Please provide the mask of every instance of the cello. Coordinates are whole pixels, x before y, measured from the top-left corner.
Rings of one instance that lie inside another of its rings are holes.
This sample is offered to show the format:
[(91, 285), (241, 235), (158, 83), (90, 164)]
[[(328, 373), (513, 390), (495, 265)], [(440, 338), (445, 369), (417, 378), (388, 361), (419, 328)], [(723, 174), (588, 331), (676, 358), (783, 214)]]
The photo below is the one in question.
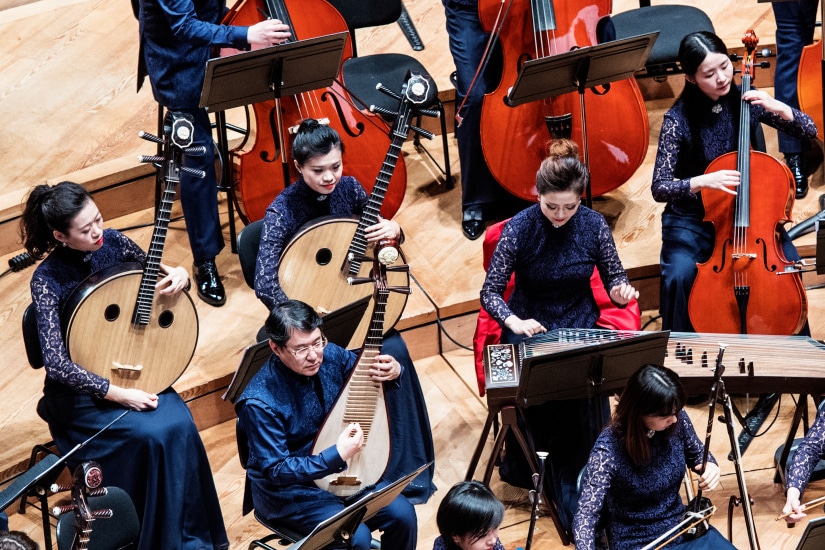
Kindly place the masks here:
[[(367, 115), (355, 107), (338, 80), (330, 87), (283, 98), (278, 102), (270, 100), (253, 104), (254, 121), (241, 144), (229, 154), (233, 169), (232, 185), (236, 190), (239, 212), (246, 222), (262, 219), (266, 209), (276, 195), (299, 176), (292, 163), (290, 143), (285, 126), (295, 125), (305, 118), (327, 119), (330, 126), (338, 130), (345, 151), (352, 153), (347, 158), (347, 173), (366, 185), (368, 192), (370, 183), (374, 182), (384, 159), (384, 153), (390, 146), (389, 127), (378, 115)], [(277, 19), (289, 25), (292, 33), (290, 41), (348, 31), (346, 22), (338, 11), (324, 0), (240, 0), (226, 15), (222, 23), (228, 25), (250, 26), (267, 18)], [(388, 219), (392, 218), (403, 200), (406, 189), (406, 169), (403, 159), (394, 171), (381, 214)], [(341, 63), (352, 56), (352, 42), (348, 37)]]
[[(481, 141), (483, 153), (492, 174), (503, 187), (515, 195), (528, 200), (535, 200), (537, 196), (533, 179), (524, 175), (536, 171), (546, 155), (546, 145), (554, 138), (550, 128), (559, 117), (571, 116), (572, 136), (579, 144), (583, 143), (580, 100), (576, 92), (512, 107), (505, 105), (505, 99), (524, 61), (563, 53), (575, 48), (595, 45), (598, 20), (610, 14), (611, 0), (479, 0), (479, 14), (482, 26), (488, 32), (499, 35), (503, 57), (501, 81), (495, 90), (485, 95), (481, 113)], [(601, 195), (614, 189), (629, 179), (642, 163), (649, 145), (649, 124), (645, 105), (637, 84), (633, 78), (611, 83), (602, 96), (594, 92), (584, 94), (587, 115), (588, 151), (592, 196)]]
[[(714, 189), (703, 189), (702, 198), (705, 209), (705, 220), (714, 224), (715, 240), (713, 252), (708, 262), (697, 264), (698, 271), (688, 302), (690, 320), (697, 332), (744, 334), (796, 334), (804, 324), (807, 312), (807, 300), (800, 273), (792, 269), (793, 263), (786, 259), (779, 242), (776, 226), (789, 220), (794, 198), (794, 180), (785, 164), (767, 154), (751, 150), (750, 119), (750, 102), (742, 100), (740, 104), (740, 128), (737, 151), (726, 153), (711, 162), (704, 173), (722, 170), (737, 170), (740, 174), (740, 184), (735, 195)], [(743, 38), (747, 53), (743, 60), (741, 89), (744, 94), (751, 89), (753, 59), (758, 39), (750, 29)], [(751, 187), (755, 182), (760, 194), (752, 193)]]

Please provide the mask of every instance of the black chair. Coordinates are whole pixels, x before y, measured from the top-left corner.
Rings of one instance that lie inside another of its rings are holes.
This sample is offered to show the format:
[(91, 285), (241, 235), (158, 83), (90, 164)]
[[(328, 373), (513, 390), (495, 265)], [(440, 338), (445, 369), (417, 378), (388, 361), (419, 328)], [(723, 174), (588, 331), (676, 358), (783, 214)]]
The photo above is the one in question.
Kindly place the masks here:
[[(140, 529), (140, 523), (133, 503), (127, 492), (117, 487), (108, 487), (105, 495), (89, 497), (88, 502), (89, 507), (92, 511), (97, 510), (108, 509), (112, 511), (112, 516), (108, 518), (98, 518), (94, 520), (89, 538), (88, 550), (118, 550), (130, 548), (132, 542), (138, 537)], [(57, 524), (56, 530), (58, 550), (72, 550), (76, 529), (76, 519), (73, 512), (68, 512), (61, 515)]]
[(244, 227), (238, 236), (237, 241), (238, 256), (245, 282), (250, 288), (254, 289), (254, 284), (257, 256), (259, 248), (263, 224), (263, 220), (257, 220)]
[[(22, 333), (28, 362), (33, 369), (40, 369), (44, 365), (34, 304), (29, 304), (24, 311), (22, 319)], [(49, 516), (48, 493), (47, 489), (56, 479), (60, 472), (60, 470), (42, 480), (39, 484), (32, 488), (31, 492), (21, 498), (18, 513), (25, 514), (28, 496), (35, 496), (38, 500), (42, 518), (45, 547), (51, 548), (51, 530)], [(60, 455), (53, 440), (44, 443), (35, 445), (32, 449), (26, 470), (31, 470), (34, 465), (47, 455)]]
[(681, 40), (688, 34), (698, 31), (707, 31), (714, 32), (714, 28), (708, 16), (701, 10), (693, 6), (669, 4), (651, 6), (650, 0), (639, 0), (640, 7), (612, 15), (599, 23), (599, 43), (660, 31), (646, 63), (645, 71), (637, 76), (645, 76), (662, 78), (670, 74), (677, 74), (682, 72), (678, 62), (678, 51)]
[[(376, 85), (380, 83), (395, 93), (399, 93), (408, 73), (430, 76), (430, 74), (418, 60), (408, 55), (397, 53), (385, 53), (357, 56), (356, 29), (392, 24), (399, 20), (403, 10), (403, 0), (330, 0), (331, 4), (339, 11), (347, 23), (352, 41), (354, 56), (346, 61), (343, 66), (343, 77), (344, 85), (363, 110), (373, 105), (395, 114), (399, 107), (399, 101), (376, 89)], [(421, 108), (431, 108), (439, 111), (444, 165), (443, 169), (421, 144), (419, 135), (415, 133), (414, 144), (418, 151), (423, 151), (438, 167), (445, 177), (446, 187), (451, 190), (453, 183), (449, 158), (446, 117), (444, 106), (438, 96), (438, 91), (432, 78), (430, 83), (433, 89), (432, 100), (429, 104), (421, 105)], [(415, 126), (421, 126), (419, 117)]]

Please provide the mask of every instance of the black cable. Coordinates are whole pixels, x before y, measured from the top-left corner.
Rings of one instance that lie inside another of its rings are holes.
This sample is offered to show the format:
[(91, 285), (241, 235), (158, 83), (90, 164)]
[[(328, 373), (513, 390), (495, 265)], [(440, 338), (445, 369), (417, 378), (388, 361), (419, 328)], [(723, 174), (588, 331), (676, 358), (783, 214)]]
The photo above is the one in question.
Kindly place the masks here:
[(433, 305), (436, 316), (436, 322), (441, 331), (451, 342), (461, 348), (469, 351), (473, 351), (473, 349), (470, 345), (469, 347), (460, 343), (451, 336), (445, 328), (440, 317), (438, 307), (434, 301), (415, 277), (411, 271), (409, 274), (411, 278), (422, 292), (429, 302)]
[(18, 272), (36, 263), (35, 257), (32, 257), (30, 253), (26, 251), (13, 257), (8, 260), (9, 268), (0, 274), (0, 278), (1, 278), (11, 272)]
[(646, 330), (647, 327), (652, 323), (656, 321), (661, 319), (661, 315), (656, 315), (647, 321), (641, 328), (642, 331)]

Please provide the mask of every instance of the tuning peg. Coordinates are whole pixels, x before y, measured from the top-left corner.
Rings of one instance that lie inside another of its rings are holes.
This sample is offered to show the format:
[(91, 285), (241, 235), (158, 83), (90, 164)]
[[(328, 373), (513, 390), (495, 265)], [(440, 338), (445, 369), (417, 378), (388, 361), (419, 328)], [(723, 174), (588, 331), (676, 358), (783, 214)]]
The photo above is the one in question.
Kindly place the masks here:
[(52, 494), (54, 494), (70, 490), (73, 487), (70, 485), (66, 485), (55, 483), (54, 483), (50, 485), (49, 489)]
[(77, 507), (73, 504), (70, 505), (54, 506), (51, 511), (54, 516), (59, 516), (66, 513), (74, 511)]
[(355, 285), (367, 283), (371, 283), (372, 279), (371, 278), (359, 277), (349, 277), (347, 278), (347, 282), (350, 286)]
[(139, 137), (145, 140), (160, 144), (165, 143), (163, 139), (159, 137), (144, 131), (140, 131), (138, 134)]
[(180, 168), (181, 172), (184, 172), (194, 176), (198, 178), (204, 178), (206, 173), (202, 170), (186, 167), (182, 167)]
[(97, 488), (88, 490), (87, 493), (88, 496), (93, 497), (103, 496), (108, 494), (108, 489), (105, 487), (99, 487)]
[(423, 137), (430, 140), (434, 139), (435, 134), (431, 132), (412, 125), (411, 124), (410, 129), (418, 134)]
[(397, 93), (390, 89), (386, 87), (380, 82), (376, 85), (376, 89), (389, 96), (399, 101), (401, 100), (401, 96)]
[(426, 116), (436, 118), (440, 117), (440, 112), (436, 110), (432, 109), (416, 109), (415, 112), (424, 116)]
[(191, 146), (183, 149), (183, 153), (189, 155), (198, 156), (203, 156), (206, 152), (206, 146)]
[(402, 287), (390, 286), (392, 287), (388, 287), (389, 292), (394, 292), (409, 295), (412, 293), (412, 289), (409, 287)]
[(161, 163), (165, 160), (163, 156), (153, 155), (138, 155), (138, 161), (142, 163)]
[(362, 254), (348, 253), (347, 258), (348, 262), (361, 262), (372, 261), (373, 258), (366, 256)]
[(393, 111), (380, 106), (374, 105), (370, 105), (369, 109), (370, 112), (393, 117), (397, 115), (397, 113)]
[(401, 265), (397, 265), (387, 266), (386, 269), (387, 272), (409, 272), (409, 265), (407, 264), (399, 264)]
[(113, 517), (113, 513), (112, 509), (98, 509), (100, 510), (95, 510), (91, 512), (92, 517), (96, 519), (107, 519)]

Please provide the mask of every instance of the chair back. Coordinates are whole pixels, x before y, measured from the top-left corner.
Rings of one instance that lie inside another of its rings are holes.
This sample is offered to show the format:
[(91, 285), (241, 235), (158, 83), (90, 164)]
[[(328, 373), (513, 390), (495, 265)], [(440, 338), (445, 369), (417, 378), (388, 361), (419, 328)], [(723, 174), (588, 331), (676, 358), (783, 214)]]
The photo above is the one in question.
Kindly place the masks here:
[(27, 358), (29, 363), (32, 368), (37, 369), (42, 368), (44, 364), (35, 309), (32, 302), (24, 311), (22, 319), (22, 331)]
[(390, 24), (396, 22), (401, 15), (403, 5), (402, 0), (328, 0), (341, 13), (351, 31), (357, 29)]
[[(140, 524), (134, 505), (128, 493), (117, 487), (107, 487), (107, 494), (89, 498), (88, 503), (91, 510), (111, 509), (112, 513), (112, 518), (98, 518), (93, 521), (88, 550), (118, 550), (130, 547), (139, 534)], [(76, 527), (76, 521), (74, 513), (70, 512), (61, 515), (58, 521), (56, 529), (58, 550), (71, 550), (73, 545)]]
[(263, 225), (263, 220), (256, 220), (243, 228), (238, 236), (237, 241), (238, 255), (244, 279), (248, 286), (254, 289), (255, 272)]

